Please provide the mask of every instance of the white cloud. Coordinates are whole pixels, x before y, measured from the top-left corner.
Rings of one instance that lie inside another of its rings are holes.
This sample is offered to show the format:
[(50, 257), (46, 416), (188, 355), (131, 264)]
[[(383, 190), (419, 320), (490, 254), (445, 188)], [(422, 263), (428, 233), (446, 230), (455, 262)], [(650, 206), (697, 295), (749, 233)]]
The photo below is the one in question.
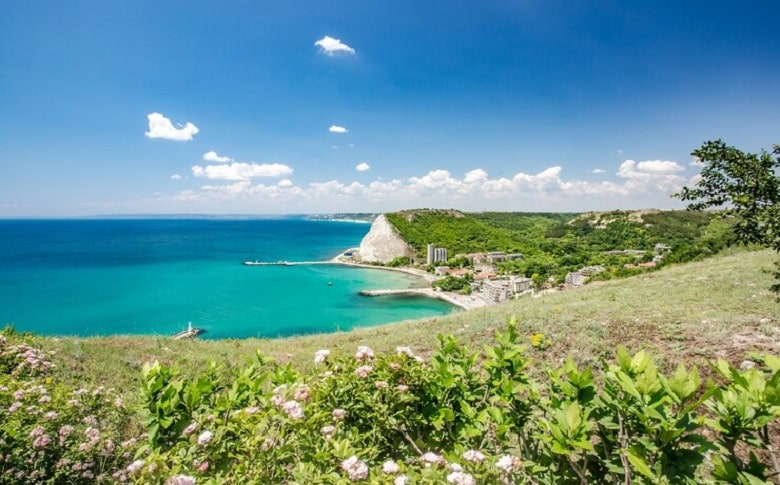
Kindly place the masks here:
[(331, 125), (329, 128), (329, 132), (333, 133), (337, 133), (341, 134), (346, 133), (349, 131), (347, 128), (341, 126), (335, 125)]
[(597, 174), (602, 174), (606, 171), (600, 168), (597, 168), (593, 170), (592, 173)]
[(173, 180), (177, 181), (182, 179), (182, 176), (178, 174), (174, 174), (170, 176), (171, 180)]
[(370, 166), (369, 164), (365, 162), (361, 162), (354, 168), (358, 171), (363, 172), (370, 170)]
[(337, 54), (355, 54), (355, 50), (346, 44), (341, 42), (340, 39), (336, 39), (326, 35), (321, 39), (317, 40), (314, 45), (320, 47), (323, 53), (330, 56)]
[[(392, 210), (414, 207), (456, 207), (465, 210), (512, 210), (579, 211), (678, 206), (668, 195), (679, 190), (687, 180), (679, 174), (682, 168), (677, 162), (625, 160), (621, 165), (612, 180), (592, 181), (565, 178), (562, 166), (552, 166), (535, 173), (517, 172), (511, 175), (492, 178), (485, 169), (475, 168), (458, 177), (445, 169), (432, 170), (420, 175), (386, 181), (379, 179), (366, 183), (332, 180), (310, 182), (305, 185), (295, 185), (287, 176), (293, 171), (288, 167), (278, 164), (249, 164), (235, 163), (228, 165), (195, 166), (192, 171), (195, 176), (227, 181), (231, 183), (206, 185), (196, 192), (185, 191), (176, 196), (176, 200), (198, 200), (205, 203), (218, 199), (221, 204), (253, 202), (264, 208), (274, 207), (270, 201), (277, 201), (276, 211), (348, 211), (358, 207), (371, 211)], [(255, 182), (253, 177), (276, 176), (281, 178), (277, 183), (268, 185)], [(251, 207), (243, 204), (229, 207)]]
[(699, 157), (693, 156), (689, 164), (690, 166), (699, 167), (703, 167), (706, 165), (705, 164)]
[(185, 126), (177, 128), (176, 129), (170, 119), (159, 113), (154, 112), (147, 115), (148, 121), (149, 131), (144, 134), (149, 138), (159, 138), (177, 141), (187, 141), (192, 140), (194, 135), (198, 133), (199, 129), (191, 122), (187, 122)]
[(216, 165), (208, 165), (204, 167), (198, 165), (192, 166), (192, 172), (195, 177), (204, 177), (210, 179), (222, 180), (245, 181), (257, 177), (278, 177), (291, 175), (293, 171), (289, 166), (277, 163), (265, 164), (235, 162), (230, 164)]
[(202, 160), (217, 163), (226, 163), (234, 161), (232, 158), (225, 156), (219, 156), (216, 152), (212, 150), (203, 154)]

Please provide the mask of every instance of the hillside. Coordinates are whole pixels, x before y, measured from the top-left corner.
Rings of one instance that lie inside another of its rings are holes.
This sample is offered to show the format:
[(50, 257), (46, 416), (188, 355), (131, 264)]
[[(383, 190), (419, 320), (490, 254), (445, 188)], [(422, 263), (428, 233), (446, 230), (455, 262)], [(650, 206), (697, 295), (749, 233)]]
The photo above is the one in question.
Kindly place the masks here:
[(780, 470), (773, 448), (779, 446), (780, 316), (767, 272), (773, 253), (739, 251), (625, 280), (602, 283), (436, 319), (400, 323), (345, 333), (273, 340), (214, 341), (176, 341), (163, 337), (45, 338), (17, 334), (6, 328), (0, 341), (0, 484), (29, 481), (185, 484), (206, 483), (504, 483), (614, 483), (628, 481), (652, 483), (731, 481), (762, 483)]
[(348, 332), (277, 339), (209, 340), (174, 341), (166, 337), (121, 336), (86, 338), (57, 338), (35, 337), (34, 341), (45, 349), (57, 351), (58, 373), (69, 381), (106, 384), (128, 393), (128, 400), (138, 387), (139, 372), (144, 362), (155, 360), (178, 367), (186, 374), (202, 372), (212, 360), (230, 370), (241, 366), (258, 351), (282, 362), (292, 362), (303, 367), (310, 366), (313, 353), (322, 348), (349, 353), (358, 345), (368, 345), (378, 351), (389, 351), (398, 346), (412, 346), (417, 353), (427, 355), (435, 345), (437, 333), (452, 334), (469, 346), (477, 349), (491, 340), (492, 333), (505, 325), (509, 316), (516, 315), (523, 333), (530, 335), (541, 332), (550, 340), (550, 346), (540, 358), (554, 362), (567, 355), (581, 362), (590, 362), (608, 355), (621, 343), (632, 349), (647, 348), (663, 358), (691, 360), (700, 363), (722, 354), (737, 363), (755, 348), (780, 352), (780, 307), (768, 289), (773, 280), (768, 270), (775, 260), (772, 252), (733, 251), (698, 262), (672, 266), (656, 272), (620, 280), (595, 283), (579, 289), (552, 293), (539, 298), (529, 297), (470, 312), (456, 312), (444, 317), (359, 329)]

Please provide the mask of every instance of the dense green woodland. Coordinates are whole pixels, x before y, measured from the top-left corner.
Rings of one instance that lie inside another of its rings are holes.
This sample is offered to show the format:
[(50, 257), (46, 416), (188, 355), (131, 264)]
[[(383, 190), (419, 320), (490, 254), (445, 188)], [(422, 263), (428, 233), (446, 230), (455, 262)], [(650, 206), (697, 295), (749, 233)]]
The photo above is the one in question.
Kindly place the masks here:
[[(734, 220), (718, 218), (713, 213), (684, 211), (620, 211), (581, 214), (569, 213), (501, 213), (493, 212), (467, 213), (451, 210), (433, 210), (423, 209), (386, 214), (388, 220), (395, 226), (402, 238), (414, 248), (420, 260), (424, 259), (427, 244), (431, 243), (448, 249), (452, 265), (457, 266), (466, 262), (455, 258), (460, 254), (491, 251), (524, 254), (522, 259), (501, 264), (500, 269), (504, 272), (529, 276), (554, 277), (560, 281), (567, 272), (591, 265), (601, 265), (610, 269), (601, 278), (626, 275), (638, 270), (624, 270), (623, 264), (647, 261), (653, 257), (655, 244), (664, 244), (672, 248), (664, 257), (660, 265), (694, 260), (711, 255), (734, 242), (732, 228)], [(606, 254), (608, 252), (622, 250), (646, 251), (641, 256)]]

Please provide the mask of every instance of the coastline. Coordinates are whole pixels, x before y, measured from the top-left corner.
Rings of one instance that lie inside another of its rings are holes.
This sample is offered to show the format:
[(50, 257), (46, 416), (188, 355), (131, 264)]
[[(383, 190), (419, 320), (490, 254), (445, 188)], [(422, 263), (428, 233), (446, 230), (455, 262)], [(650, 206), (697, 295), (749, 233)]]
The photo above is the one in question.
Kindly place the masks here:
[[(385, 290), (366, 290), (359, 292), (365, 296), (410, 295), (418, 295), (441, 300), (466, 311), (489, 306), (490, 304), (482, 298), (474, 295), (462, 295), (435, 289), (430, 287), (423, 288), (391, 289)], [(423, 278), (429, 285), (438, 279), (435, 276), (425, 271), (416, 268), (380, 266), (344, 260), (343, 252), (329, 260), (330, 263), (367, 269), (373, 269), (399, 272)], [(346, 252), (356, 250), (358, 248), (353, 248), (345, 251)]]

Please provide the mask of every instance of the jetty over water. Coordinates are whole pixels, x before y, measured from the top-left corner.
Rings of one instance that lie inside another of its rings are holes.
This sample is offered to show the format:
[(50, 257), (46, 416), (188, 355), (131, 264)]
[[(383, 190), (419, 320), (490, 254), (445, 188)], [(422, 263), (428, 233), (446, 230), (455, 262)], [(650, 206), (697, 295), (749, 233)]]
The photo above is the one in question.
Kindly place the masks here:
[(198, 336), (205, 332), (200, 328), (193, 327), (191, 322), (188, 322), (188, 329), (184, 330), (173, 335), (172, 339), (176, 340), (188, 338), (193, 338)]
[(336, 264), (332, 261), (278, 261), (274, 262), (254, 261), (244, 261), (242, 265), (253, 266), (288, 266), (309, 265), (313, 265)]

